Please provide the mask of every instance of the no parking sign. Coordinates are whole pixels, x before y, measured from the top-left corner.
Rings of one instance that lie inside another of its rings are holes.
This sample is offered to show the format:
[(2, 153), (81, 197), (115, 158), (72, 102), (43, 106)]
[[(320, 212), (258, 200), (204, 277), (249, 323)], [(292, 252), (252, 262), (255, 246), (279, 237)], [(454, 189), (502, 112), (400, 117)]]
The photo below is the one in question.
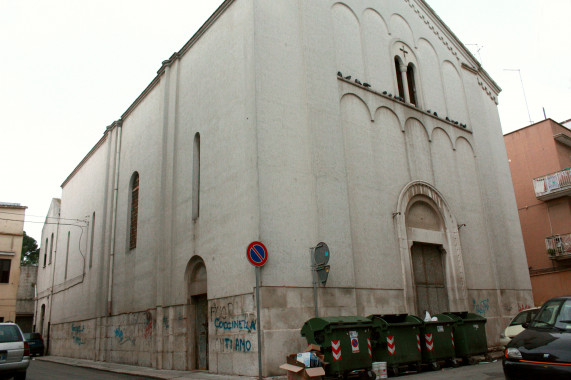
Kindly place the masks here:
[(260, 267), (264, 265), (268, 259), (268, 255), (267, 250), (264, 244), (258, 241), (254, 241), (248, 246), (247, 251), (247, 257), (250, 263), (256, 267)]

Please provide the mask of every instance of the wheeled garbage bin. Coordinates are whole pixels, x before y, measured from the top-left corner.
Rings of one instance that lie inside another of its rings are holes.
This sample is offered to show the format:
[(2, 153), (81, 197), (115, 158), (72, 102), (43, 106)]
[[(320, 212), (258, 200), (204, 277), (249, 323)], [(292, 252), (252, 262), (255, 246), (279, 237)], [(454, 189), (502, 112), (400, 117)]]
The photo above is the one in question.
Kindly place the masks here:
[(451, 317), (443, 314), (436, 314), (437, 321), (424, 321), (421, 331), (421, 335), (422, 359), (423, 363), (430, 365), (435, 369), (439, 368), (439, 362), (444, 361), (450, 361), (454, 362), (455, 355), (453, 330), (455, 322)]
[(488, 350), (485, 326), (487, 319), (477, 314), (465, 312), (448, 313), (443, 313), (455, 321), (454, 330), (454, 335), (455, 353), (456, 357), (461, 358), (468, 363), (471, 356), (480, 355), (487, 355)]
[(397, 377), (401, 367), (411, 365), (419, 372), (422, 359), (420, 340), (420, 333), (423, 322), (419, 317), (403, 314), (396, 315), (371, 315), (367, 317), (372, 320), (373, 325), (371, 334), (373, 347), (373, 362), (386, 362), (389, 370)]
[(342, 317), (334, 317), (312, 318), (305, 323), (301, 330), (301, 335), (306, 338), (308, 344), (317, 344), (321, 346), (325, 361), (330, 364), (325, 367), (326, 376), (333, 376), (341, 378), (346, 378), (352, 371), (359, 371), (363, 372), (363, 377), (368, 377), (372, 367), (372, 357), (370, 336), (372, 325), (371, 320), (363, 317), (353, 316), (346, 316)]

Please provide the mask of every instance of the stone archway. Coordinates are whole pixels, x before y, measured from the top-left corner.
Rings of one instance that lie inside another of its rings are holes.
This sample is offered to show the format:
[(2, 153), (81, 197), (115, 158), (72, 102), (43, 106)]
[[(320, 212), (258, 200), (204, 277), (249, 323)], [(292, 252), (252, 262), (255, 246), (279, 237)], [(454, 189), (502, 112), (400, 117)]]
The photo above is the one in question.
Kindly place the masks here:
[(188, 369), (208, 370), (208, 354), (209, 350), (208, 343), (208, 308), (207, 285), (207, 273), (204, 261), (198, 256), (194, 256), (187, 265), (185, 276), (187, 287), (188, 320), (187, 324), (188, 330), (188, 335), (187, 340), (188, 344), (187, 357)]
[(444, 292), (440, 291), (438, 298), (445, 300), (436, 308), (440, 313), (444, 307), (451, 311), (468, 310), (466, 281), (457, 223), (455, 218), (443, 196), (431, 184), (420, 181), (415, 181), (406, 185), (399, 196), (395, 220), (399, 243), (404, 282), (405, 303), (408, 313), (418, 315), (424, 310), (418, 310), (424, 301), (419, 299), (417, 283), (423, 281), (421, 276), (415, 279), (415, 264), (417, 273), (423, 264), (413, 260), (413, 250), (415, 256), (423, 256), (434, 262), (441, 260), (442, 278), (426, 281), (422, 285), (426, 285), (432, 291), (436, 288), (444, 287)]

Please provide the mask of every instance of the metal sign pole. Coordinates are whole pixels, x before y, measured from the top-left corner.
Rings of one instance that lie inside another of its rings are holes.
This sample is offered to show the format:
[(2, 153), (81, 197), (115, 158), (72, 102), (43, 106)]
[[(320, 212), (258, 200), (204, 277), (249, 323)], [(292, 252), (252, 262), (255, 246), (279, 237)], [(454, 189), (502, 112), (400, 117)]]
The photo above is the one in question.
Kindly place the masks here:
[(259, 380), (262, 380), (262, 351), (261, 336), (260, 313), (260, 290), (259, 292), (260, 284), (260, 268), (258, 265), (255, 269), (256, 279), (256, 296), (255, 294), (256, 299), (257, 319), (257, 331), (258, 353), (258, 360), (259, 376)]
[(314, 312), (316, 319), (319, 315), (318, 314), (318, 303), (317, 282), (317, 277), (316, 268), (313, 262), (313, 260), (314, 248), (310, 248), (310, 258), (312, 274), (313, 284), (313, 288), (314, 308)]

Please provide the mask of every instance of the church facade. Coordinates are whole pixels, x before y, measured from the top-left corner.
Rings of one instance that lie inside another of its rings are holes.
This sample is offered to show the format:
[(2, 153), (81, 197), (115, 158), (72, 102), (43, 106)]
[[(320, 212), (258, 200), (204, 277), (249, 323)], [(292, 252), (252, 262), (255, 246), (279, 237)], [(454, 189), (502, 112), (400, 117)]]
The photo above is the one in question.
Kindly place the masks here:
[[(264, 376), (284, 374), (279, 368), (286, 355), (305, 348), (299, 329), (314, 313), (310, 248), (325, 241), (331, 250), (329, 279), (318, 291), (319, 316), (438, 312), (468, 310), (486, 316), (489, 345), (495, 345), (505, 324), (522, 306), (533, 302), (522, 237), (497, 108), (499, 87), (424, 0), (354, 1), (226, 0), (182, 49), (163, 63), (156, 77), (119, 120), (108, 126), (102, 138), (63, 183), (61, 199), (53, 201), (44, 230), (39, 268), (36, 325), (49, 339), (50, 354), (178, 370), (203, 369), (214, 373), (256, 376), (260, 354)], [(255, 300), (256, 275), (245, 254), (251, 241), (262, 241), (268, 249), (268, 261), (260, 271), (260, 298)], [(256, 315), (256, 301), (261, 309), (260, 320)]]

